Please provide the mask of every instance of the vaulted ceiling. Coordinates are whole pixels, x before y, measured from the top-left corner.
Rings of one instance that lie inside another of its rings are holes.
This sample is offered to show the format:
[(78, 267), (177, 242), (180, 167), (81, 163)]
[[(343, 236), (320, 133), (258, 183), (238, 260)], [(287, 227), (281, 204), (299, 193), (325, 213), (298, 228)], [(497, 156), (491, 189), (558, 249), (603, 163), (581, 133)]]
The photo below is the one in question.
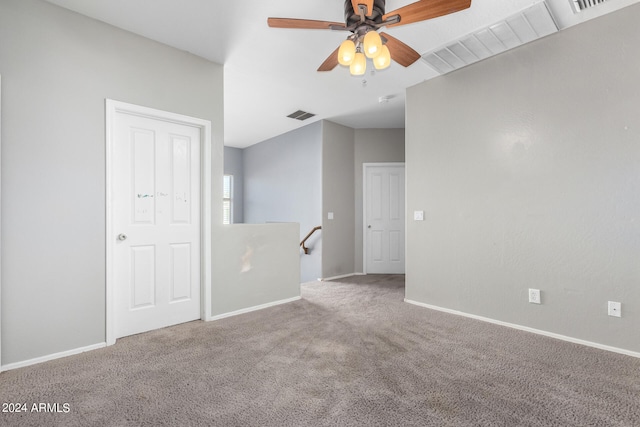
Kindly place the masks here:
[[(355, 128), (404, 128), (404, 89), (432, 78), (446, 78), (422, 59), (406, 68), (394, 62), (388, 69), (355, 77), (350, 76), (348, 69), (340, 66), (329, 72), (317, 73), (317, 68), (348, 34), (340, 31), (280, 29), (267, 27), (267, 17), (279, 17), (337, 21), (344, 21), (344, 0), (244, 0), (240, 1), (196, 0), (46, 0), (51, 3), (224, 65), (225, 69), (225, 146), (246, 147), (321, 119), (326, 119)], [(535, 0), (473, 0), (470, 8), (447, 16), (384, 30), (424, 55), (466, 35), (502, 21), (541, 1)], [(590, 0), (602, 3), (575, 14), (574, 0), (547, 0), (546, 4), (557, 27), (561, 30), (632, 4), (640, 0)], [(286, 117), (298, 109), (316, 114), (304, 122)], [(387, 0), (386, 10), (391, 11), (413, 2), (413, 0)]]

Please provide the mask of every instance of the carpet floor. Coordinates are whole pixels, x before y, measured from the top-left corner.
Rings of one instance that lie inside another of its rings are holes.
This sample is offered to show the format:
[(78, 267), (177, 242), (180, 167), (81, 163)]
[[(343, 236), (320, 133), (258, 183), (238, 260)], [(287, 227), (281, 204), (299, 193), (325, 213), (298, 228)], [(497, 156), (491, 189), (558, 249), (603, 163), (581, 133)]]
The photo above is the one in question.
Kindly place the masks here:
[(621, 355), (410, 305), (403, 302), (405, 276), (391, 275), (353, 277), (342, 281), (304, 284), (300, 301), (212, 322), (193, 322), (120, 339), (110, 347), (7, 372), (0, 373), (0, 401), (7, 410), (8, 404), (26, 404), (26, 413), (0, 413), (1, 426), (454, 426), (640, 426), (640, 359)]

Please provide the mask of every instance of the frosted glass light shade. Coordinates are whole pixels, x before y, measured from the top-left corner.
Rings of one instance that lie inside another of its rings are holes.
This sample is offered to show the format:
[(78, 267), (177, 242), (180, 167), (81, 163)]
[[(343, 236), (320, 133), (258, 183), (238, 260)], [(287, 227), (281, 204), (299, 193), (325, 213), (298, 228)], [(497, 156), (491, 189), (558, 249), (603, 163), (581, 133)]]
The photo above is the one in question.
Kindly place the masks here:
[(346, 40), (341, 43), (339, 50), (338, 57), (338, 62), (342, 65), (346, 66), (350, 65), (353, 61), (356, 54), (356, 48), (355, 43), (351, 40)]
[(375, 58), (373, 60), (374, 65), (375, 69), (380, 70), (385, 69), (389, 67), (391, 62), (390, 52), (387, 46), (383, 45), (381, 48), (380, 54)]
[(370, 31), (366, 33), (363, 41), (364, 53), (369, 58), (374, 58), (379, 55), (382, 47), (382, 41), (380, 35), (375, 31)]
[(356, 52), (354, 59), (350, 66), (350, 71), (351, 75), (356, 76), (364, 75), (366, 68), (366, 59), (365, 54), (360, 52)]

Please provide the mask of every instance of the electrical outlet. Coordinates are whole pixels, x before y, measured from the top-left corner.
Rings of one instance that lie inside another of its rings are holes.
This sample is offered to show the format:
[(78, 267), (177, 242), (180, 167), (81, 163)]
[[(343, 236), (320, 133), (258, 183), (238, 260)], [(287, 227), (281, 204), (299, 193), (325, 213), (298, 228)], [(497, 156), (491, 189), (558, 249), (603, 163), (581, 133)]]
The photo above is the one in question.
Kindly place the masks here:
[(529, 302), (532, 303), (537, 304), (541, 304), (541, 294), (540, 290), (536, 289), (531, 289), (530, 287), (529, 292)]
[(608, 301), (608, 315), (610, 316), (617, 317), (621, 317), (621, 304), (620, 302)]

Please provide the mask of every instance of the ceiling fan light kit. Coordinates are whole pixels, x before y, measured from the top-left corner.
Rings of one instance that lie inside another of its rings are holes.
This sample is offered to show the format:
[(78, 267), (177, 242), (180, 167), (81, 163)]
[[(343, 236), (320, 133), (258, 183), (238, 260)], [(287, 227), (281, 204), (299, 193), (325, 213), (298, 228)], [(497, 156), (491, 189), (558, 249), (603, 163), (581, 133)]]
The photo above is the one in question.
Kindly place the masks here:
[(391, 59), (390, 51), (387, 46), (382, 44), (382, 39), (376, 31), (369, 30), (364, 36), (355, 34), (351, 36), (341, 44), (338, 54), (338, 61), (340, 65), (349, 66), (351, 75), (358, 76), (365, 74), (366, 70), (366, 58), (372, 59), (374, 66), (378, 71), (386, 68), (390, 65)]
[(351, 75), (356, 76), (360, 76), (365, 74), (366, 70), (366, 59), (365, 55), (361, 52), (356, 52), (353, 62), (350, 65), (350, 71)]
[(391, 63), (391, 58), (389, 49), (386, 45), (382, 45), (381, 49), (381, 53), (373, 59), (374, 66), (376, 70), (381, 70), (385, 69), (389, 67)]
[(365, 35), (363, 39), (363, 46), (365, 54), (368, 58), (372, 59), (376, 57), (381, 53), (382, 43), (381, 37), (379, 35), (376, 31), (369, 30)]
[(345, 66), (349, 66), (353, 61), (355, 57), (356, 51), (356, 44), (350, 39), (346, 39), (348, 40), (343, 41), (339, 48), (338, 57), (339, 64)]
[(301, 19), (279, 18), (268, 18), (268, 26), (278, 28), (307, 29), (329, 29), (337, 31), (347, 31), (353, 33), (319, 66), (318, 71), (332, 71), (338, 64), (348, 66), (352, 75), (361, 77), (366, 71), (367, 58), (372, 59), (375, 69), (380, 70), (389, 67), (392, 59), (404, 67), (411, 65), (420, 58), (420, 54), (404, 43), (384, 33), (379, 34), (378, 30), (386, 26), (399, 26), (447, 15), (470, 7), (472, 0), (420, 0), (385, 14), (385, 0), (345, 0), (345, 23)]

